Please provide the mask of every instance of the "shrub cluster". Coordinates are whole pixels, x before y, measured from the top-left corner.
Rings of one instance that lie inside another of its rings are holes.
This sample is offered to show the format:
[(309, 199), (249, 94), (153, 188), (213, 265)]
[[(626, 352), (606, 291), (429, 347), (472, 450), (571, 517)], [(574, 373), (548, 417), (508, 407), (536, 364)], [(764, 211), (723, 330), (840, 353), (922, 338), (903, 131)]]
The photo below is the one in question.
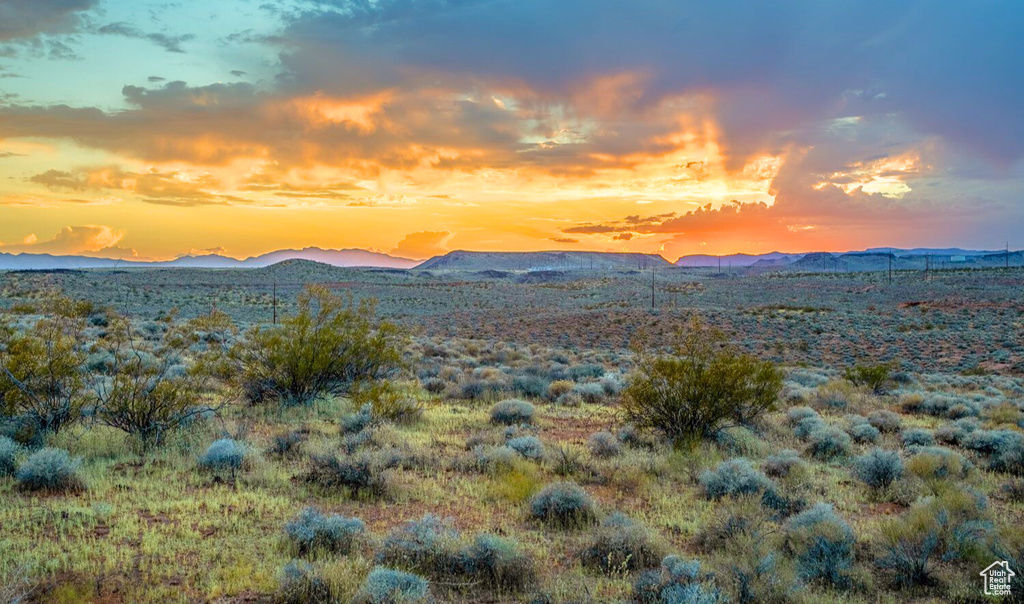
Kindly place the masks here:
[(509, 425), (532, 424), (534, 419), (535, 407), (529, 402), (517, 399), (507, 399), (496, 404), (492, 407), (490, 416), (492, 424)]
[(875, 448), (870, 452), (855, 459), (852, 468), (853, 476), (873, 489), (879, 490), (887, 488), (895, 481), (902, 477), (904, 468), (898, 453)]
[(699, 480), (708, 499), (720, 499), (727, 496), (735, 496), (761, 493), (771, 488), (774, 483), (763, 473), (754, 469), (748, 460), (744, 458), (736, 458), (722, 463), (714, 470), (705, 470), (699, 475)]
[(199, 460), (199, 466), (204, 469), (219, 473), (226, 472), (233, 474), (242, 468), (246, 455), (246, 448), (243, 443), (229, 438), (224, 438), (214, 442), (208, 447)]
[(685, 560), (671, 554), (662, 560), (660, 571), (646, 571), (637, 578), (633, 586), (633, 604), (716, 604), (725, 600), (709, 575), (702, 575), (699, 560)]
[(326, 515), (315, 507), (308, 507), (285, 525), (285, 533), (300, 556), (321, 551), (325, 552), (345, 554), (349, 553), (365, 533), (365, 525), (361, 520), (334, 514)]
[(855, 539), (851, 527), (837, 515), (831, 505), (819, 503), (790, 519), (786, 527), (786, 546), (796, 561), (798, 574), (805, 580), (820, 581), (839, 587), (845, 587), (848, 582), (848, 574), (853, 562)]
[(662, 546), (652, 535), (650, 531), (619, 512), (615, 512), (604, 520), (599, 528), (593, 532), (593, 537), (589, 545), (581, 552), (580, 557), (584, 565), (597, 568), (607, 573), (621, 573), (656, 566), (665, 554)]
[(378, 567), (371, 571), (353, 600), (353, 604), (431, 604), (434, 600), (429, 587), (429, 582), (424, 578), (414, 574), (393, 569)]
[(12, 475), (16, 472), (18, 459), (23, 447), (13, 440), (5, 436), (0, 436), (0, 477)]
[(79, 470), (82, 462), (82, 458), (71, 458), (66, 450), (51, 448), (44, 448), (34, 453), (18, 468), (15, 476), (18, 484), (21, 488), (31, 491), (50, 491), (55, 492), (76, 491), (84, 488), (85, 484), (79, 474)]
[(594, 457), (603, 458), (609, 458), (618, 456), (621, 452), (621, 445), (619, 439), (609, 431), (602, 431), (593, 434), (588, 438), (587, 445), (590, 452)]
[(576, 484), (571, 482), (561, 482), (548, 485), (533, 498), (530, 504), (531, 515), (536, 519), (554, 527), (563, 528), (576, 528), (592, 524), (596, 518), (596, 507), (590, 496)]
[(311, 459), (310, 468), (305, 477), (306, 481), (327, 489), (345, 488), (353, 497), (365, 495), (373, 497), (385, 497), (389, 494), (391, 483), (389, 471), (399, 463), (400, 459), (377, 452), (366, 452), (342, 458), (334, 455), (315, 456)]

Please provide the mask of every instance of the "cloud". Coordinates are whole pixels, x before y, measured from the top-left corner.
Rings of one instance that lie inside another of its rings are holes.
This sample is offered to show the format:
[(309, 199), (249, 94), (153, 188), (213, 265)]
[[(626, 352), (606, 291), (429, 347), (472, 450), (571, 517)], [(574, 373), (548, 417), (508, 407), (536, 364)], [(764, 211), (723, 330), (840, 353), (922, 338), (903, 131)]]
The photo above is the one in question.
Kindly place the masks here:
[(100, 252), (115, 245), (124, 238), (124, 232), (104, 225), (81, 225), (79, 226), (67, 226), (60, 230), (53, 238), (46, 240), (39, 240), (34, 234), (27, 237), (21, 242), (15, 243), (0, 243), (0, 251), (11, 253), (45, 253), (63, 255), (93, 252)]
[(114, 166), (77, 169), (73, 171), (50, 170), (30, 177), (29, 182), (41, 184), (53, 190), (67, 190), (77, 192), (100, 191), (122, 192), (133, 195), (147, 203), (176, 206), (220, 205), (236, 203), (248, 203), (247, 199), (234, 195), (214, 191), (222, 186), (217, 179), (207, 173), (189, 174), (173, 171), (164, 172), (154, 169), (147, 172), (130, 172)]
[(412, 259), (425, 259), (435, 256), (445, 254), (449, 250), (444, 246), (451, 238), (453, 234), (447, 231), (423, 231), (407, 234), (389, 254)]
[(550, 240), (559, 243), (568, 244), (572, 244), (577, 243), (580, 241), (577, 239), (565, 237), (551, 237)]
[(103, 35), (112, 35), (147, 40), (161, 47), (168, 52), (179, 53), (185, 52), (180, 44), (196, 39), (194, 34), (171, 35), (157, 32), (145, 32), (128, 23), (122, 22), (115, 22), (97, 28), (96, 33)]
[(41, 33), (54, 34), (71, 32), (79, 26), (82, 13), (89, 10), (96, 4), (98, 0), (8, 0), (0, 4), (0, 42), (6, 42), (34, 37)]

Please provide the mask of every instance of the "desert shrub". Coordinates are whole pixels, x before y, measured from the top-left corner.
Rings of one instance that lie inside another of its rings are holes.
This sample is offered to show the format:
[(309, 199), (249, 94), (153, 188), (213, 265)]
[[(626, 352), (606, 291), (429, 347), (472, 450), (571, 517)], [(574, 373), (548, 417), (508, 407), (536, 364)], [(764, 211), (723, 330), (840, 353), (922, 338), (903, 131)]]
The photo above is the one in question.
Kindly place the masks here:
[(935, 444), (935, 440), (933, 434), (928, 430), (917, 428), (910, 428), (902, 431), (900, 435), (901, 441), (904, 446), (931, 446)]
[(907, 462), (906, 468), (909, 473), (922, 479), (930, 481), (941, 480), (948, 478), (965, 478), (972, 466), (969, 461), (961, 454), (943, 447), (916, 447), (912, 455)]
[(535, 407), (531, 403), (517, 399), (509, 399), (500, 402), (494, 405), (491, 410), (491, 422), (497, 424), (508, 425), (529, 424), (533, 423), (535, 411)]
[(1019, 473), (1024, 470), (1021, 465), (1024, 461), (1024, 434), (1013, 430), (1004, 429), (1000, 430), (977, 430), (972, 432), (963, 439), (962, 445), (966, 448), (988, 457), (991, 469)]
[(389, 566), (414, 570), (427, 574), (456, 575), (464, 572), (465, 562), (458, 550), (459, 532), (452, 527), (450, 520), (427, 514), (421, 518), (408, 521), (392, 530), (382, 542), (375, 558), (377, 563)]
[(297, 301), (297, 312), (277, 325), (254, 327), (235, 351), (242, 364), (241, 383), (250, 400), (255, 403), (274, 399), (286, 405), (308, 404), (321, 395), (346, 393), (355, 383), (384, 377), (400, 365), (399, 330), (394, 324), (376, 319), (374, 302), (368, 301), (347, 303), (324, 287), (310, 286), (300, 294)]
[(423, 387), (428, 393), (437, 395), (443, 393), (447, 388), (448, 384), (445, 380), (434, 377), (425, 380), (422, 384)]
[(358, 434), (374, 424), (374, 417), (372, 405), (368, 404), (363, 404), (357, 411), (343, 415), (339, 422), (339, 428), (342, 435)]
[(20, 488), (31, 491), (48, 491), (59, 492), (80, 490), (85, 486), (79, 471), (82, 462), (82, 458), (71, 458), (66, 450), (51, 448), (44, 448), (34, 453), (17, 469), (15, 477)]
[(870, 452), (858, 457), (853, 461), (852, 472), (854, 477), (873, 489), (884, 489), (889, 487), (893, 482), (901, 477), (903, 473), (903, 463), (898, 453), (875, 448)]
[(619, 431), (617, 435), (620, 440), (629, 447), (636, 448), (644, 448), (649, 449), (654, 447), (656, 443), (652, 438), (644, 434), (631, 424), (625, 424)]
[(802, 475), (807, 472), (807, 463), (801, 459), (798, 453), (793, 450), (788, 449), (782, 450), (775, 454), (769, 455), (765, 461), (762, 468), (765, 474), (772, 477), (782, 477)]
[(725, 600), (709, 576), (701, 576), (699, 560), (685, 560), (671, 554), (662, 560), (660, 571), (645, 571), (633, 582), (633, 604), (716, 604)]
[(899, 431), (902, 426), (902, 421), (899, 415), (887, 410), (878, 410), (871, 413), (868, 417), (868, 423), (883, 433), (894, 433)]
[(377, 567), (370, 572), (359, 591), (352, 600), (353, 604), (430, 604), (435, 600), (430, 592), (428, 581), (422, 577), (407, 572), (381, 567)]
[(505, 446), (513, 450), (526, 459), (537, 460), (541, 459), (544, 454), (543, 444), (536, 436), (520, 436), (508, 440)]
[(816, 410), (806, 406), (796, 406), (789, 409), (786, 415), (787, 422), (791, 425), (796, 426), (804, 419), (812, 417), (821, 417)]
[(0, 436), (0, 476), (6, 476), (13, 475), (17, 469), (17, 462), (22, 450), (22, 446), (13, 440), (5, 436)]
[(820, 581), (839, 587), (845, 587), (848, 583), (848, 574), (853, 562), (855, 540), (853, 532), (848, 523), (837, 515), (831, 505), (819, 503), (807, 510), (791, 518), (786, 527), (786, 547), (796, 561), (798, 574), (805, 580)]
[(571, 482), (561, 482), (548, 485), (532, 498), (530, 505), (530, 510), (532, 517), (554, 527), (563, 528), (578, 528), (592, 523), (596, 517), (596, 507), (590, 496), (576, 484)]
[(243, 443), (229, 438), (225, 438), (213, 442), (200, 457), (199, 466), (204, 469), (216, 472), (228, 472), (233, 473), (242, 468), (246, 454), (246, 448)]
[(589, 364), (576, 365), (569, 368), (568, 373), (569, 377), (576, 381), (602, 377), (605, 372), (603, 365), (591, 363)]
[(841, 430), (832, 427), (815, 430), (810, 434), (808, 452), (817, 459), (827, 461), (848, 455), (852, 446), (850, 436)]
[(575, 385), (571, 380), (555, 380), (550, 383), (547, 394), (548, 399), (554, 401), (570, 393)]
[(552, 471), (561, 476), (567, 476), (583, 470), (587, 467), (584, 459), (583, 450), (579, 447), (569, 444), (559, 444), (552, 449), (550, 457), (552, 464)]
[(572, 392), (574, 393), (584, 402), (592, 404), (601, 402), (606, 396), (604, 387), (600, 383), (590, 382), (592, 383), (579, 384), (574, 387)]
[(365, 525), (361, 520), (334, 514), (326, 515), (315, 507), (308, 507), (285, 525), (285, 533), (300, 555), (320, 551), (345, 554), (349, 553), (365, 532)]
[(715, 438), (716, 443), (722, 450), (734, 455), (744, 456), (761, 454), (765, 449), (765, 442), (752, 430), (743, 426), (733, 426), (724, 428), (718, 432)]
[(423, 406), (420, 401), (387, 380), (379, 380), (353, 389), (352, 396), (353, 403), (360, 408), (369, 407), (372, 417), (400, 424), (410, 424), (421, 418), (423, 411)]
[(943, 443), (957, 445), (961, 444), (968, 435), (981, 428), (978, 420), (971, 418), (962, 418), (942, 426), (935, 431), (936, 440)]
[(513, 378), (512, 383), (512, 388), (515, 393), (521, 396), (536, 398), (542, 398), (547, 395), (550, 385), (549, 381), (540, 376), (532, 375), (518, 375)]
[(886, 390), (886, 386), (890, 382), (893, 366), (889, 363), (882, 363), (873, 365), (867, 364), (857, 365), (844, 369), (843, 377), (858, 387), (863, 386), (868, 388), (876, 394), (884, 394)]
[(815, 415), (801, 419), (797, 424), (794, 430), (794, 435), (801, 440), (807, 440), (813, 432), (828, 429), (828, 424), (819, 416)]
[(38, 431), (56, 433), (79, 419), (82, 409), (88, 402), (84, 366), (85, 356), (82, 350), (84, 338), (84, 317), (80, 303), (61, 298), (47, 302), (44, 307), (45, 316), (26, 329), (13, 329), (0, 322), (0, 412), (10, 416), (20, 416), (31, 423)]
[(624, 386), (622, 382), (617, 374), (605, 374), (599, 381), (606, 395), (613, 396), (620, 393)]
[(848, 433), (855, 442), (861, 444), (873, 443), (877, 442), (880, 436), (880, 430), (866, 422), (853, 425), (847, 430)]
[[(230, 371), (225, 366), (227, 355), (226, 343), (234, 332), (234, 325), (225, 313), (213, 313), (171, 327), (150, 338), (141, 338), (132, 329), (130, 319), (115, 317), (99, 345), (112, 359), (104, 379), (96, 380), (93, 387), (96, 403), (94, 416), (100, 423), (122, 431), (137, 439), (137, 444), (145, 449), (162, 444), (167, 434), (183, 427), (214, 410), (204, 400), (204, 396), (212, 390), (215, 378)], [(202, 335), (221, 334), (212, 340)]]
[(378, 452), (365, 452), (341, 458), (333, 455), (314, 456), (311, 460), (310, 467), (305, 476), (305, 480), (322, 488), (331, 489), (343, 488), (348, 490), (352, 496), (386, 497), (389, 493), (391, 485), (390, 469), (397, 465), (398, 460)]
[(300, 445), (306, 440), (306, 435), (298, 431), (291, 430), (279, 433), (274, 436), (268, 449), (268, 453), (280, 456), (287, 456), (295, 454), (299, 449)]
[(293, 560), (284, 566), (281, 573), (277, 599), (281, 604), (331, 604), (334, 600), (330, 587), (315, 571), (309, 563), (301, 560)]
[(607, 431), (603, 431), (592, 434), (588, 439), (587, 445), (591, 453), (594, 457), (607, 458), (618, 456), (621, 452), (621, 448), (620, 441), (611, 433)]
[(1024, 503), (1024, 478), (1018, 478), (1014, 479), (1011, 479), (1000, 487), (1000, 493), (1009, 501), (1015, 503)]
[(934, 582), (936, 569), (940, 561), (973, 560), (981, 564), (987, 563), (987, 552), (992, 526), (985, 516), (986, 501), (974, 493), (948, 488), (940, 497), (928, 497), (918, 501), (900, 517), (885, 521), (881, 527), (876, 564), (880, 569), (891, 571), (894, 582), (904, 586), (928, 585)]
[(714, 470), (705, 470), (699, 475), (699, 480), (708, 499), (718, 499), (728, 496), (746, 495), (760, 493), (772, 487), (772, 482), (762, 472), (755, 470), (746, 458), (736, 458), (722, 463)]
[(470, 457), (472, 465), (476, 470), (483, 472), (495, 472), (506, 471), (510, 469), (515, 465), (516, 460), (520, 457), (519, 453), (507, 446), (488, 446), (480, 445), (473, 448), (470, 453)]
[(664, 556), (663, 546), (655, 539), (650, 531), (619, 512), (615, 512), (603, 521), (598, 529), (593, 532), (593, 537), (590, 543), (579, 555), (584, 565), (597, 568), (607, 573), (621, 573), (656, 566)]
[(765, 413), (774, 409), (782, 387), (782, 372), (773, 364), (742, 353), (726, 343), (724, 335), (694, 323), (691, 328), (679, 341), (674, 354), (665, 356), (648, 354), (641, 350), (637, 370), (623, 392), (621, 409), (626, 421), (641, 429), (653, 430), (678, 444), (693, 444), (699, 439), (712, 437), (729, 423), (747, 424), (756, 421)]
[(521, 549), (515, 541), (488, 534), (478, 536), (465, 551), (463, 557), (467, 566), (467, 575), (481, 588), (494, 593), (518, 593), (532, 586), (536, 581), (536, 567), (532, 558)]

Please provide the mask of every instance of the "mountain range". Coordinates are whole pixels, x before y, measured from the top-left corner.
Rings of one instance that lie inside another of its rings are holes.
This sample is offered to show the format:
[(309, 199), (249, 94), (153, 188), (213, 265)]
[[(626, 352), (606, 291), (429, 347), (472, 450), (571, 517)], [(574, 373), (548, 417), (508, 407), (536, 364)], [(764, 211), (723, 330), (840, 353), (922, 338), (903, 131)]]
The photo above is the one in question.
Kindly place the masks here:
[(239, 259), (217, 254), (189, 255), (166, 261), (152, 261), (120, 260), (71, 255), (31, 254), (27, 253), (15, 254), (0, 253), (0, 270), (42, 270), (133, 267), (144, 268), (177, 267), (202, 268), (261, 268), (289, 260), (308, 260), (338, 267), (377, 267), (407, 269), (418, 265), (419, 261), (361, 249), (321, 249), (314, 246), (301, 249), (285, 249), (243, 259)]
[(957, 248), (873, 248), (861, 251), (796, 253), (734, 254), (719, 256), (700, 254), (683, 256), (673, 263), (656, 254), (578, 251), (488, 252), (457, 250), (431, 258), (423, 262), (362, 249), (326, 249), (308, 247), (301, 249), (284, 249), (242, 259), (217, 254), (189, 255), (166, 261), (117, 260), (78, 255), (20, 254), (0, 253), (0, 270), (60, 270), (130, 268), (261, 268), (292, 260), (305, 260), (337, 267), (364, 267), (450, 271), (564, 271), (585, 269), (616, 270), (643, 270), (651, 267), (720, 268), (724, 271), (738, 269), (761, 271), (838, 271), (849, 272), (887, 269), (891, 256), (894, 269), (997, 267), (1005, 265), (1024, 266), (1024, 251), (976, 250)]

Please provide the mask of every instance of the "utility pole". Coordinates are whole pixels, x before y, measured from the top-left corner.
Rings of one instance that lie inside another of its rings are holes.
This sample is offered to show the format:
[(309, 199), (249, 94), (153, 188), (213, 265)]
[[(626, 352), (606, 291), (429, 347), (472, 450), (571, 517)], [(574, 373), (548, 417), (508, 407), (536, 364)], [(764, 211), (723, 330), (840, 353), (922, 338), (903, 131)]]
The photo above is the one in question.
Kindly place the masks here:
[(276, 280), (273, 284), (273, 300), (272, 304), (273, 308), (273, 324), (277, 325), (277, 305), (276, 284)]
[(891, 284), (892, 282), (892, 250), (890, 247), (888, 257), (888, 283)]
[(651, 274), (652, 278), (651, 283), (651, 306), (652, 312), (655, 308), (655, 267), (652, 263)]
[(1009, 249), (1008, 242), (1006, 243), (1005, 260), (1005, 268), (1007, 268), (1008, 270), (1009, 264)]
[(721, 256), (718, 256), (718, 273), (721, 274)]

